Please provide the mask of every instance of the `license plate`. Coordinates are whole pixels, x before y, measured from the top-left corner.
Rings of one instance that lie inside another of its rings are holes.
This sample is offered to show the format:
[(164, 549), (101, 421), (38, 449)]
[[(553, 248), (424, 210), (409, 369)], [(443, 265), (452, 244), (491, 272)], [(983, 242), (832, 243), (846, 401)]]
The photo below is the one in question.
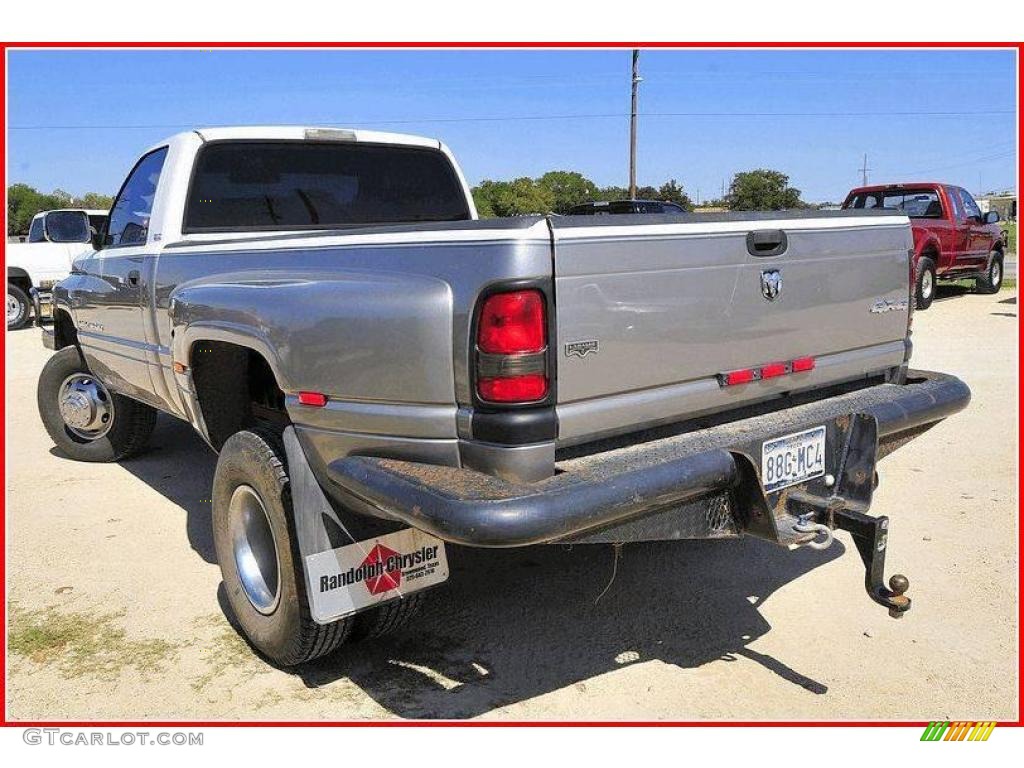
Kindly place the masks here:
[(362, 609), (444, 582), (449, 574), (444, 542), (417, 529), (408, 528), (372, 539), (307, 556), (306, 561), (307, 585), (310, 592), (312, 613), (315, 621), (323, 623), (354, 613)]
[(763, 442), (761, 463), (763, 488), (767, 493), (820, 476), (825, 473), (825, 425)]

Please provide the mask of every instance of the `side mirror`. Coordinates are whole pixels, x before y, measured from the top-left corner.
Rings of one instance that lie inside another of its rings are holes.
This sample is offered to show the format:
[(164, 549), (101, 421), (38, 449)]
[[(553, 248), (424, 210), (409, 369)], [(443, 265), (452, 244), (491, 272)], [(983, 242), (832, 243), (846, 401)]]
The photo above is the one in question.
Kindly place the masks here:
[(988, 224), (992, 224), (996, 223), (1001, 220), (998, 211), (990, 211), (983, 215), (983, 223)]
[(105, 232), (102, 228), (99, 232), (94, 229), (91, 232), (90, 242), (93, 249), (98, 251), (103, 249), (105, 237)]

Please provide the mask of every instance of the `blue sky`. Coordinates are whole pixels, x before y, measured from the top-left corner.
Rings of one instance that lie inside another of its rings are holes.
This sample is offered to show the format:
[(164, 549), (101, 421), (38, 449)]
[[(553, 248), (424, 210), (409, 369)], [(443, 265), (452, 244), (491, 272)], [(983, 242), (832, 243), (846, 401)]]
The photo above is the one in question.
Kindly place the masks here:
[[(44, 190), (114, 192), (140, 151), (169, 134), (203, 125), (276, 124), (347, 125), (429, 135), (443, 139), (456, 153), (470, 182), (537, 175), (553, 169), (578, 170), (600, 184), (627, 184), (630, 52), (620, 51), (145, 51), (10, 52), (8, 68), (8, 183), (25, 182)], [(640, 184), (658, 184), (673, 176), (694, 196), (715, 197), (735, 172), (766, 166), (786, 172), (808, 201), (839, 200), (860, 180), (859, 166), (866, 151), (871, 183), (925, 177), (951, 181), (976, 192), (1013, 187), (1016, 167), (1014, 52), (987, 51), (650, 51), (642, 51), (638, 175)]]

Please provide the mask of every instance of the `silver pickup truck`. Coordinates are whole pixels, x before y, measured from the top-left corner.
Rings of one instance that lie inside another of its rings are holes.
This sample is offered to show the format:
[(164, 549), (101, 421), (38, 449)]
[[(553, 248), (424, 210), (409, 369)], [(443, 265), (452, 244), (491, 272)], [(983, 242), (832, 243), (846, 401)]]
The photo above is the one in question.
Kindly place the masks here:
[(909, 370), (913, 246), (908, 218), (887, 211), (787, 212), (668, 216), (477, 218), (466, 182), (447, 148), (436, 140), (358, 130), (283, 128), (205, 129), (176, 135), (146, 152), (131, 171), (90, 254), (54, 289), (55, 323), (43, 337), (56, 352), (40, 376), (37, 402), (47, 430), (64, 455), (84, 461), (119, 461), (142, 449), (160, 411), (188, 421), (219, 454), (212, 497), (214, 539), (230, 607), (253, 646), (281, 665), (298, 664), (328, 653), (349, 639), (381, 634), (403, 624), (448, 573), (446, 543), (480, 547), (755, 536), (787, 546), (829, 546), (835, 529), (848, 530), (863, 560), (868, 595), (898, 617), (910, 608), (905, 576), (883, 581), (888, 519), (868, 515), (879, 459), (969, 403), (969, 389), (954, 376)]

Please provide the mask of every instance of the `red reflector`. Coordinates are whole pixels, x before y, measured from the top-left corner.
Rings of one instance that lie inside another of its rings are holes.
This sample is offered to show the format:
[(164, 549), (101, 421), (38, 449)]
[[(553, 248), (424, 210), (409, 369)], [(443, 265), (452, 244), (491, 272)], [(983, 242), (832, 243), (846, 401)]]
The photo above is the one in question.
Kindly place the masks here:
[(754, 381), (754, 371), (751, 369), (744, 369), (726, 373), (724, 377), (725, 384), (730, 386), (735, 385), (748, 383)]
[(812, 357), (802, 357), (804, 358), (799, 358), (792, 361), (792, 371), (795, 373), (800, 372), (804, 372), (812, 370), (815, 368), (815, 359)]
[(784, 375), (787, 373), (786, 365), (782, 363), (775, 363), (762, 366), (761, 371), (761, 378), (763, 379), (772, 378)]
[(303, 405), (322, 407), (326, 405), (328, 399), (325, 394), (316, 392), (299, 392), (298, 397), (299, 403)]
[(542, 351), (546, 343), (545, 310), (543, 295), (537, 290), (523, 290), (492, 295), (485, 300), (480, 313), (477, 335), (477, 345), (481, 351), (491, 354), (510, 354)]
[(484, 378), (477, 381), (478, 395), (484, 400), (492, 402), (528, 402), (542, 399), (547, 395), (548, 383), (546, 376), (542, 374), (528, 374), (523, 376)]

